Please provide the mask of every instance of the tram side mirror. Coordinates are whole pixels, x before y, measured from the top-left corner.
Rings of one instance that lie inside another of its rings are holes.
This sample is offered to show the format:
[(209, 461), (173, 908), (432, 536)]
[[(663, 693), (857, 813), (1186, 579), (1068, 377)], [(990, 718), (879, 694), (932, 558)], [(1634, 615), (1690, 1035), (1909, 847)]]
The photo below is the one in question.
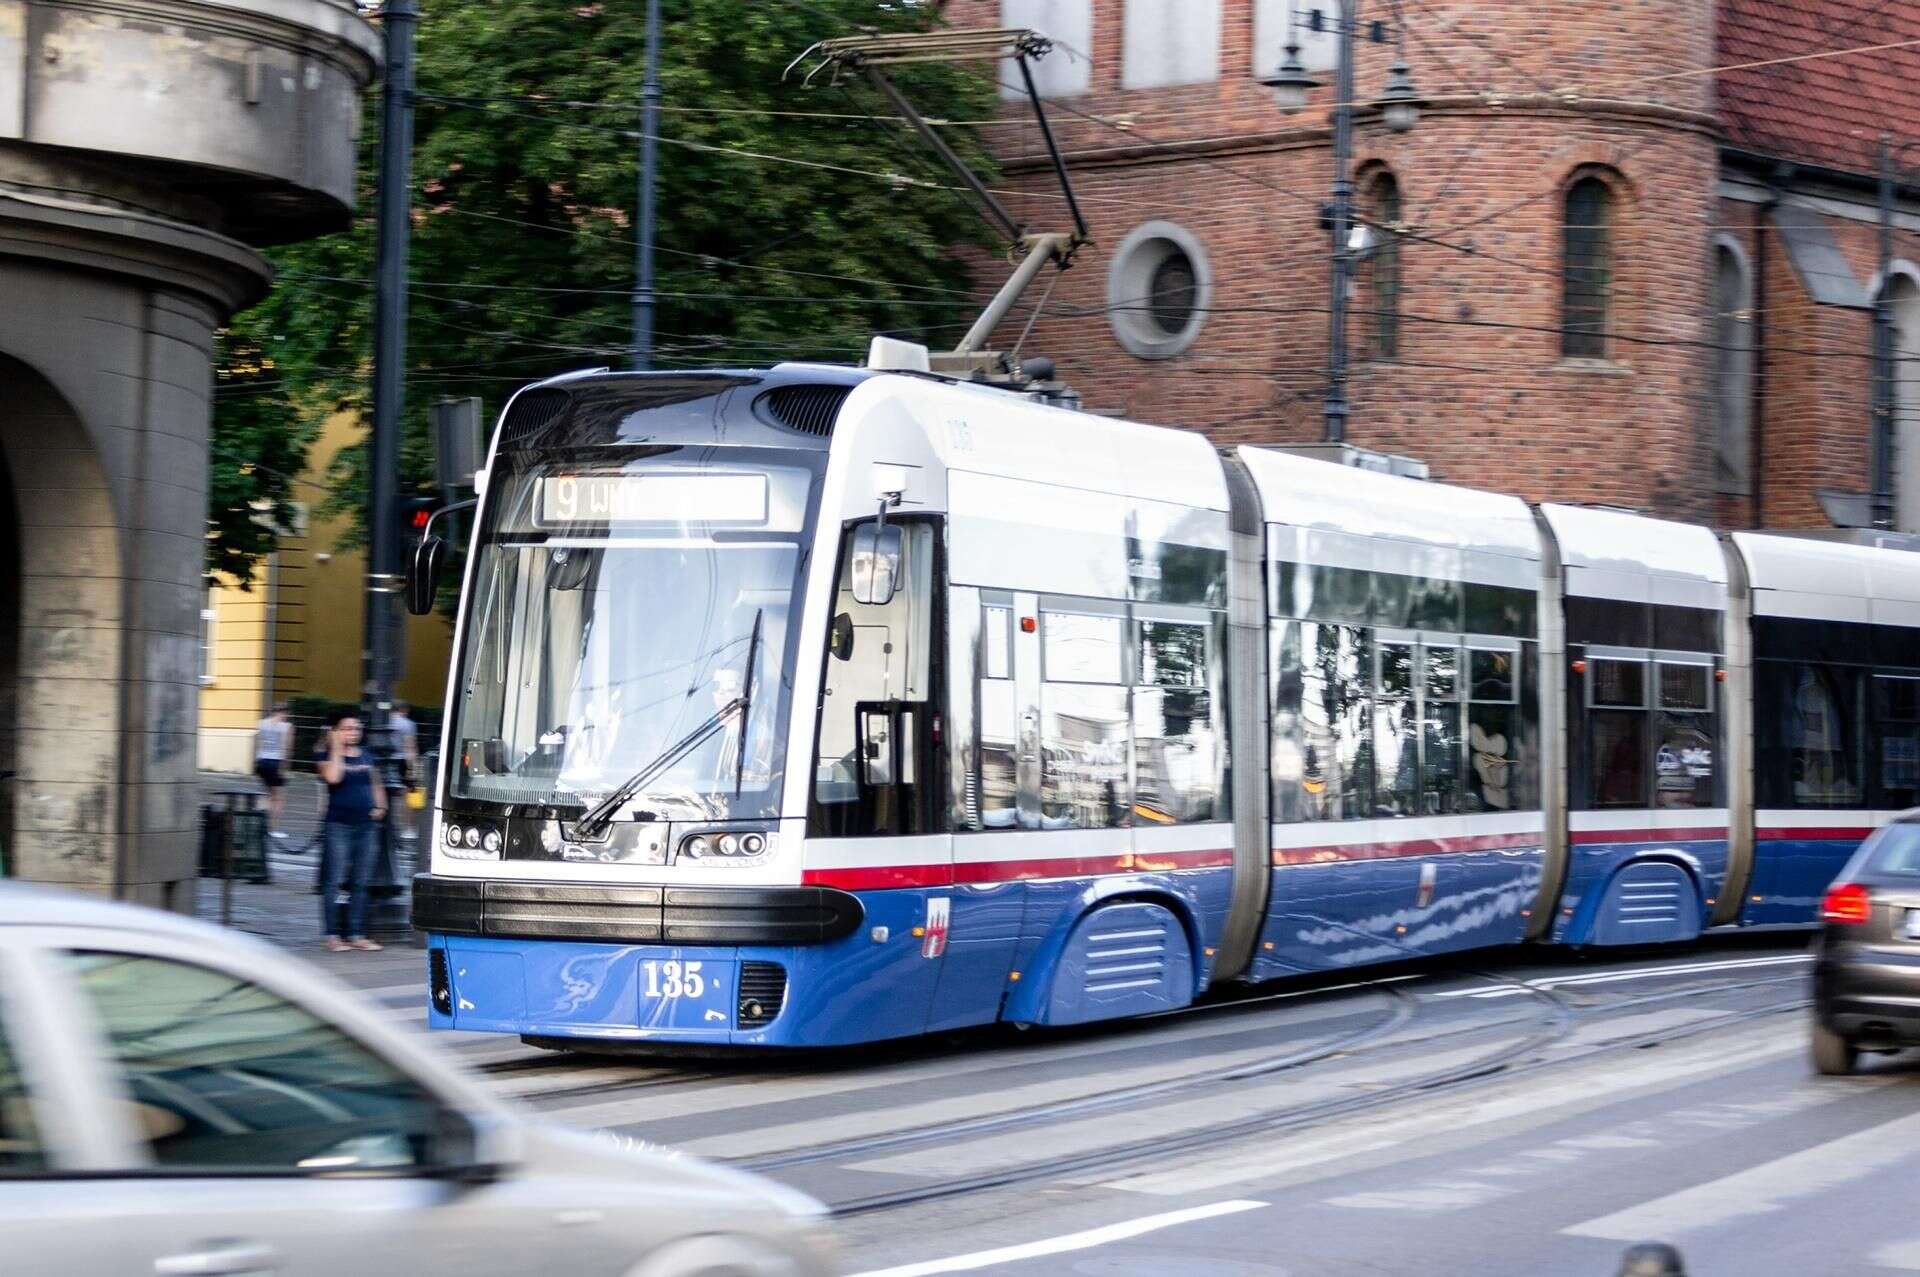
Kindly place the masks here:
[(406, 579), (406, 600), (408, 611), (415, 615), (427, 615), (433, 611), (438, 589), (439, 578), (449, 546), (443, 538), (432, 536), (424, 539), (416, 545), (407, 566)]
[(855, 529), (850, 576), (854, 600), (862, 605), (884, 606), (892, 600), (897, 588), (903, 552), (903, 532), (899, 525), (864, 524)]
[(852, 620), (849, 614), (843, 612), (836, 615), (832, 623), (829, 641), (829, 652), (835, 658), (843, 662), (850, 660), (853, 654), (855, 634)]

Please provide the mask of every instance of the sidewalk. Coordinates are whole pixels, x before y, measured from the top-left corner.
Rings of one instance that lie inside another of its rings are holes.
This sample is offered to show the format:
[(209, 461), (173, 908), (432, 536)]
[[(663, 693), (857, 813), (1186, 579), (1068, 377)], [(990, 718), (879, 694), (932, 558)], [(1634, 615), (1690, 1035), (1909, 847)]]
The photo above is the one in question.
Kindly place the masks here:
[[(289, 775), (282, 821), (287, 838), (269, 840), (267, 884), (237, 880), (231, 884), (231, 926), (303, 952), (337, 974), (374, 963), (385, 967), (388, 954), (328, 954), (324, 949), (319, 897), (314, 891), (319, 865), (318, 831), (325, 787), (310, 772), (296, 771)], [(420, 960), (408, 922), (408, 901), (404, 889), (410, 881), (421, 844), (395, 840), (394, 875), (403, 892), (397, 899), (384, 902), (375, 898), (371, 926), (375, 938), (404, 954), (409, 974)], [(222, 803), (216, 796), (222, 790), (262, 791), (255, 778), (227, 773), (203, 773), (200, 779), (202, 803)], [(204, 878), (197, 883), (197, 916), (217, 923), (222, 920), (223, 881)]]

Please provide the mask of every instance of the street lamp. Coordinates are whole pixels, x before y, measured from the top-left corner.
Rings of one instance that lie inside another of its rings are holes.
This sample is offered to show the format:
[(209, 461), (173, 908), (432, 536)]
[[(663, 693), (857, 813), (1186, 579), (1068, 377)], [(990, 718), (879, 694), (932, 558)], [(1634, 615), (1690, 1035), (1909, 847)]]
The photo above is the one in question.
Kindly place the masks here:
[(1300, 57), (1301, 50), (1297, 41), (1290, 36), (1281, 65), (1274, 74), (1261, 78), (1260, 83), (1271, 90), (1282, 113), (1295, 114), (1304, 108), (1310, 90), (1320, 86), (1321, 82), (1308, 73)]
[[(1332, 199), (1325, 216), (1332, 245), (1328, 380), (1323, 410), (1325, 441), (1343, 443), (1348, 412), (1347, 392), (1346, 310), (1355, 261), (1377, 246), (1354, 234), (1353, 188), (1350, 174), (1354, 109), (1355, 40), (1362, 27), (1360, 12), (1364, 0), (1335, 0), (1341, 5), (1331, 20), (1339, 43), (1334, 101), (1331, 106), (1333, 176)], [(1388, 129), (1399, 135), (1415, 126), (1421, 102), (1404, 59), (1396, 57), (1376, 105)], [(1291, 32), (1282, 63), (1274, 74), (1261, 78), (1283, 112), (1292, 113), (1304, 107), (1308, 92), (1321, 84), (1308, 73), (1300, 57), (1300, 47)], [(1371, 43), (1388, 43), (1386, 23), (1377, 21), (1365, 26)], [(1324, 31), (1327, 16), (1316, 8), (1309, 16), (1310, 30)]]
[(1389, 70), (1388, 78), (1378, 101), (1386, 125), (1393, 133), (1405, 133), (1412, 129), (1417, 121), (1421, 101), (1412, 83), (1409, 68), (1403, 59), (1396, 59)]

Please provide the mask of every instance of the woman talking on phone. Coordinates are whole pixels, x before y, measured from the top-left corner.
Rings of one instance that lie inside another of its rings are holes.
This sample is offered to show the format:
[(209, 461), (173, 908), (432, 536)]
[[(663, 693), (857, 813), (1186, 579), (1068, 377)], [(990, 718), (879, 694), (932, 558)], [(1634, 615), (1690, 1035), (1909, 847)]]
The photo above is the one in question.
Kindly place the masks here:
[[(370, 881), (376, 849), (375, 835), (385, 817), (385, 790), (377, 781), (374, 759), (362, 746), (362, 722), (352, 709), (340, 708), (328, 714), (327, 729), (315, 750), (318, 774), (328, 787), (321, 878), (322, 929), (327, 950), (339, 952), (350, 949), (377, 951), (383, 947), (366, 936)], [(334, 905), (343, 885), (348, 893), (343, 924)]]

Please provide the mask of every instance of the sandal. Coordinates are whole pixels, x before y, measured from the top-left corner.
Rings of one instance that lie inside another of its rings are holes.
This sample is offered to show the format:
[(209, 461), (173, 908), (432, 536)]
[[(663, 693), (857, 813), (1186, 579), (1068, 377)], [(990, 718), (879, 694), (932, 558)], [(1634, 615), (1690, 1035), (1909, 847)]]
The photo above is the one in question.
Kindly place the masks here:
[(331, 952), (344, 952), (349, 950), (352, 946), (346, 941), (336, 936), (327, 936), (324, 942), (325, 948)]
[(384, 946), (368, 938), (363, 937), (349, 940), (346, 947), (356, 950), (369, 952), (382, 951)]

